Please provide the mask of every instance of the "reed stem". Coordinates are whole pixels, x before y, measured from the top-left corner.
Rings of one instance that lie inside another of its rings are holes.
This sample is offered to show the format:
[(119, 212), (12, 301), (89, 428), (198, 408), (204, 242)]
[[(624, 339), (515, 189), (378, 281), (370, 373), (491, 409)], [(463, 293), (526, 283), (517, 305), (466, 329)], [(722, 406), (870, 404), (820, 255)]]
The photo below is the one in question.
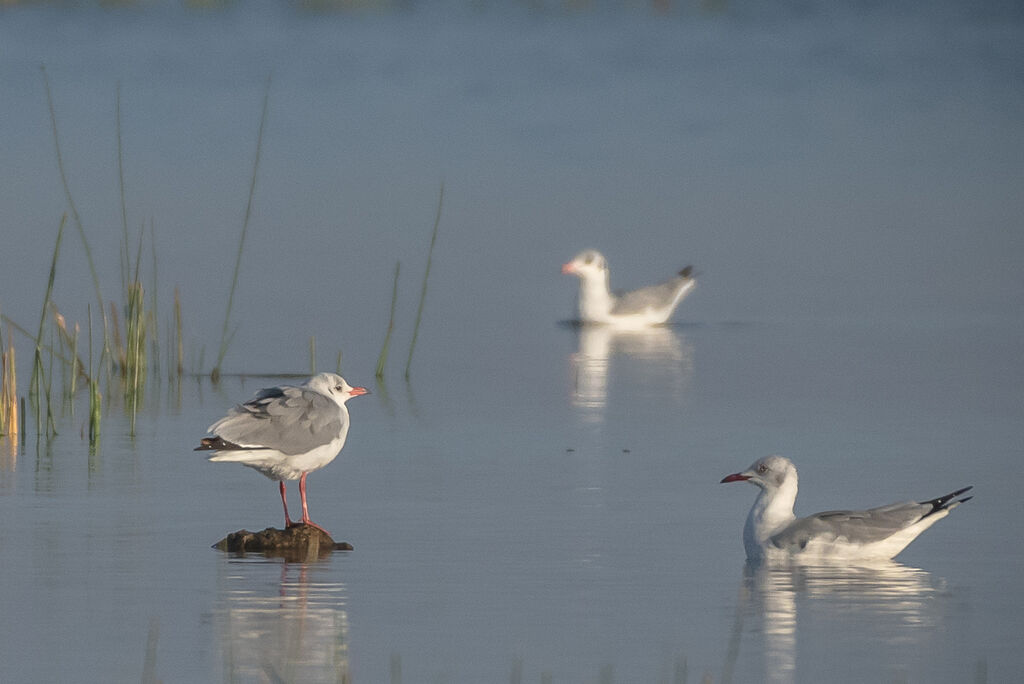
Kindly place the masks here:
[(438, 205), (429, 248), (428, 251), (427, 261), (415, 323), (406, 366), (404, 376), (407, 381), (410, 376), (410, 371), (413, 354), (417, 339), (426, 297), (428, 280), (431, 268), (432, 260), (432, 255), (436, 241), (442, 212), (444, 193), (444, 185), (442, 181), (440, 188)]
[[(97, 271), (79, 214), (75, 205), (65, 171), (59, 140), (57, 121), (51, 90), (45, 66), (43, 66), (42, 71), (48, 106), (59, 174), (71, 214), (80, 236), (93, 282), (97, 301), (102, 315), (103, 311), (103, 300)], [(103, 322), (104, 342), (103, 353), (109, 352), (109, 341), (107, 331), (107, 323), (104, 316)]]
[(53, 286), (55, 281), (56, 269), (63, 233), (67, 218), (66, 212), (61, 219), (52, 257), (47, 286), (42, 307), (38, 331), (35, 341), (35, 345), (32, 376), (30, 380), (30, 400), (36, 416), (37, 435), (42, 433), (41, 414), (42, 416), (41, 390), (46, 388), (45, 397), (47, 404), (47, 412), (49, 417), (49, 397), (48, 383), (44, 386), (43, 343), (45, 324), (51, 300)]
[(257, 134), (256, 150), (248, 197), (233, 273), (222, 330), (221, 340), (216, 363), (211, 375), (215, 382), (219, 379), (223, 360), (226, 354), (229, 343), (233, 335), (228, 333), (231, 314), (245, 240), (249, 223), (255, 191), (261, 152), (264, 128), (268, 107), (270, 87), (270, 80), (268, 76), (265, 90), (260, 121)]
[(384, 374), (385, 367), (388, 356), (390, 340), (393, 332), (397, 298), (397, 288), (399, 279), (400, 267), (400, 261), (396, 261), (393, 283), (393, 287), (389, 317), (386, 333), (377, 362), (375, 374), (378, 379), (382, 379)]

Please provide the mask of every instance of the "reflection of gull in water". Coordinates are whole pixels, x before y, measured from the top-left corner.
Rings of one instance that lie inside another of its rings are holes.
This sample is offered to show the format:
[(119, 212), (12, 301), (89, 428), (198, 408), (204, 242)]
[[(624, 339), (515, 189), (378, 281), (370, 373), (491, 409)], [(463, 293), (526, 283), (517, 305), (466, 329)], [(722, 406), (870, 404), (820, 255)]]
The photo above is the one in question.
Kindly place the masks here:
[[(815, 625), (824, 615), (825, 627), (832, 623), (840, 633), (849, 629), (851, 622), (861, 620), (872, 626), (879, 638), (906, 643), (926, 638), (928, 633), (918, 628), (938, 623), (934, 598), (943, 590), (927, 572), (888, 560), (879, 560), (853, 566), (843, 563), (799, 564), (795, 563), (773, 564), (746, 563), (730, 657), (736, 659), (742, 634), (763, 635), (763, 681), (786, 683), (807, 679), (807, 675), (798, 678), (798, 610)], [(748, 629), (742, 628), (744, 617), (754, 621)], [(731, 668), (727, 662), (725, 681), (731, 680)]]
[(318, 565), (285, 563), (270, 581), (260, 581), (276, 564), (263, 561), (244, 561), (228, 563), (229, 574), (223, 580), (221, 591), (221, 607), (217, 614), (226, 670), (229, 681), (312, 682), (348, 681), (348, 630), (344, 584), (331, 581), (316, 581)]
[(672, 328), (662, 327), (633, 331), (616, 330), (607, 326), (575, 326), (578, 336), (578, 350), (569, 357), (573, 384), (572, 399), (573, 405), (584, 408), (599, 409), (605, 406), (607, 399), (609, 373), (612, 358), (619, 355), (643, 362), (638, 368), (649, 373), (651, 381), (670, 382), (669, 394), (677, 394), (683, 390), (692, 370), (692, 347)]

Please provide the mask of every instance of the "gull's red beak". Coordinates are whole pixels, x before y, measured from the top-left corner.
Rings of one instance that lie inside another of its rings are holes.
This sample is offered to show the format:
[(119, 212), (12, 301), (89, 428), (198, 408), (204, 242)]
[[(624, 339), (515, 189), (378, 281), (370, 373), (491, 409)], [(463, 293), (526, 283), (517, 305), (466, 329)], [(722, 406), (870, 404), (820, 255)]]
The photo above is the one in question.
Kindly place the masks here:
[(750, 480), (750, 476), (739, 473), (736, 473), (725, 476), (719, 483), (724, 483), (742, 481)]
[(357, 387), (352, 388), (349, 393), (352, 396), (359, 396), (363, 395), (370, 394), (370, 391), (364, 387)]
[(571, 274), (575, 273), (575, 267), (572, 261), (562, 265), (561, 270), (561, 274)]

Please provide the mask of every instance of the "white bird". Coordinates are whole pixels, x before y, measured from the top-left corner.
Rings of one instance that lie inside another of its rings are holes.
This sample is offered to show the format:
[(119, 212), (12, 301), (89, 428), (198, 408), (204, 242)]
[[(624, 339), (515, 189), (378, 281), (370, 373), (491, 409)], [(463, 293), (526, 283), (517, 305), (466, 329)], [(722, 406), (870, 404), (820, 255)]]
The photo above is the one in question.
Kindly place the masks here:
[(798, 489), (797, 471), (792, 462), (781, 456), (773, 455), (757, 460), (745, 471), (726, 476), (721, 483), (748, 481), (761, 489), (746, 520), (743, 537), (747, 556), (751, 561), (785, 559), (834, 560), (883, 560), (893, 558), (926, 529), (947, 515), (953, 508), (973, 497), (956, 498), (973, 487), (967, 487), (925, 502), (902, 502), (865, 510), (828, 511), (797, 519), (793, 511)]
[(626, 292), (613, 294), (609, 288), (609, 270), (604, 256), (595, 250), (585, 250), (562, 266), (562, 273), (577, 275), (580, 280), (578, 303), (580, 322), (587, 323), (609, 324), (622, 328), (641, 328), (665, 323), (669, 319), (676, 307), (695, 286), (696, 282), (692, 267), (687, 266), (675, 276), (660, 284)]
[(262, 389), (250, 400), (231, 409), (226, 416), (210, 426), (207, 431), (213, 436), (202, 439), (197, 451), (212, 451), (207, 460), (218, 462), (237, 462), (257, 470), (270, 479), (278, 481), (287, 527), (298, 525), (289, 518), (284, 480), (298, 480), (302, 507), (301, 523), (327, 532), (309, 519), (306, 495), (306, 478), (309, 473), (325, 466), (335, 459), (345, 443), (349, 428), (349, 414), (345, 403), (353, 397), (368, 394), (368, 390), (362, 387), (351, 387), (341, 376), (331, 373), (320, 373), (298, 386), (284, 385)]

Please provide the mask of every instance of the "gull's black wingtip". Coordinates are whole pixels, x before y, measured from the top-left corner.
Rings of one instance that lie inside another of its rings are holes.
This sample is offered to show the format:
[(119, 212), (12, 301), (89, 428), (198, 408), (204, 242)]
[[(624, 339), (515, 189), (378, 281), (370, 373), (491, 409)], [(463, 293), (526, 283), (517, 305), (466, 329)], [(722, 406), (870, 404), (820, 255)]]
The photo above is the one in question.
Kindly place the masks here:
[(957, 497), (973, 488), (973, 485), (962, 488), (951, 493), (922, 503), (926, 505), (930, 505), (934, 508), (928, 515), (937, 511), (947, 509), (954, 505), (957, 505), (973, 498), (973, 496), (969, 496), (958, 500), (953, 500)]

